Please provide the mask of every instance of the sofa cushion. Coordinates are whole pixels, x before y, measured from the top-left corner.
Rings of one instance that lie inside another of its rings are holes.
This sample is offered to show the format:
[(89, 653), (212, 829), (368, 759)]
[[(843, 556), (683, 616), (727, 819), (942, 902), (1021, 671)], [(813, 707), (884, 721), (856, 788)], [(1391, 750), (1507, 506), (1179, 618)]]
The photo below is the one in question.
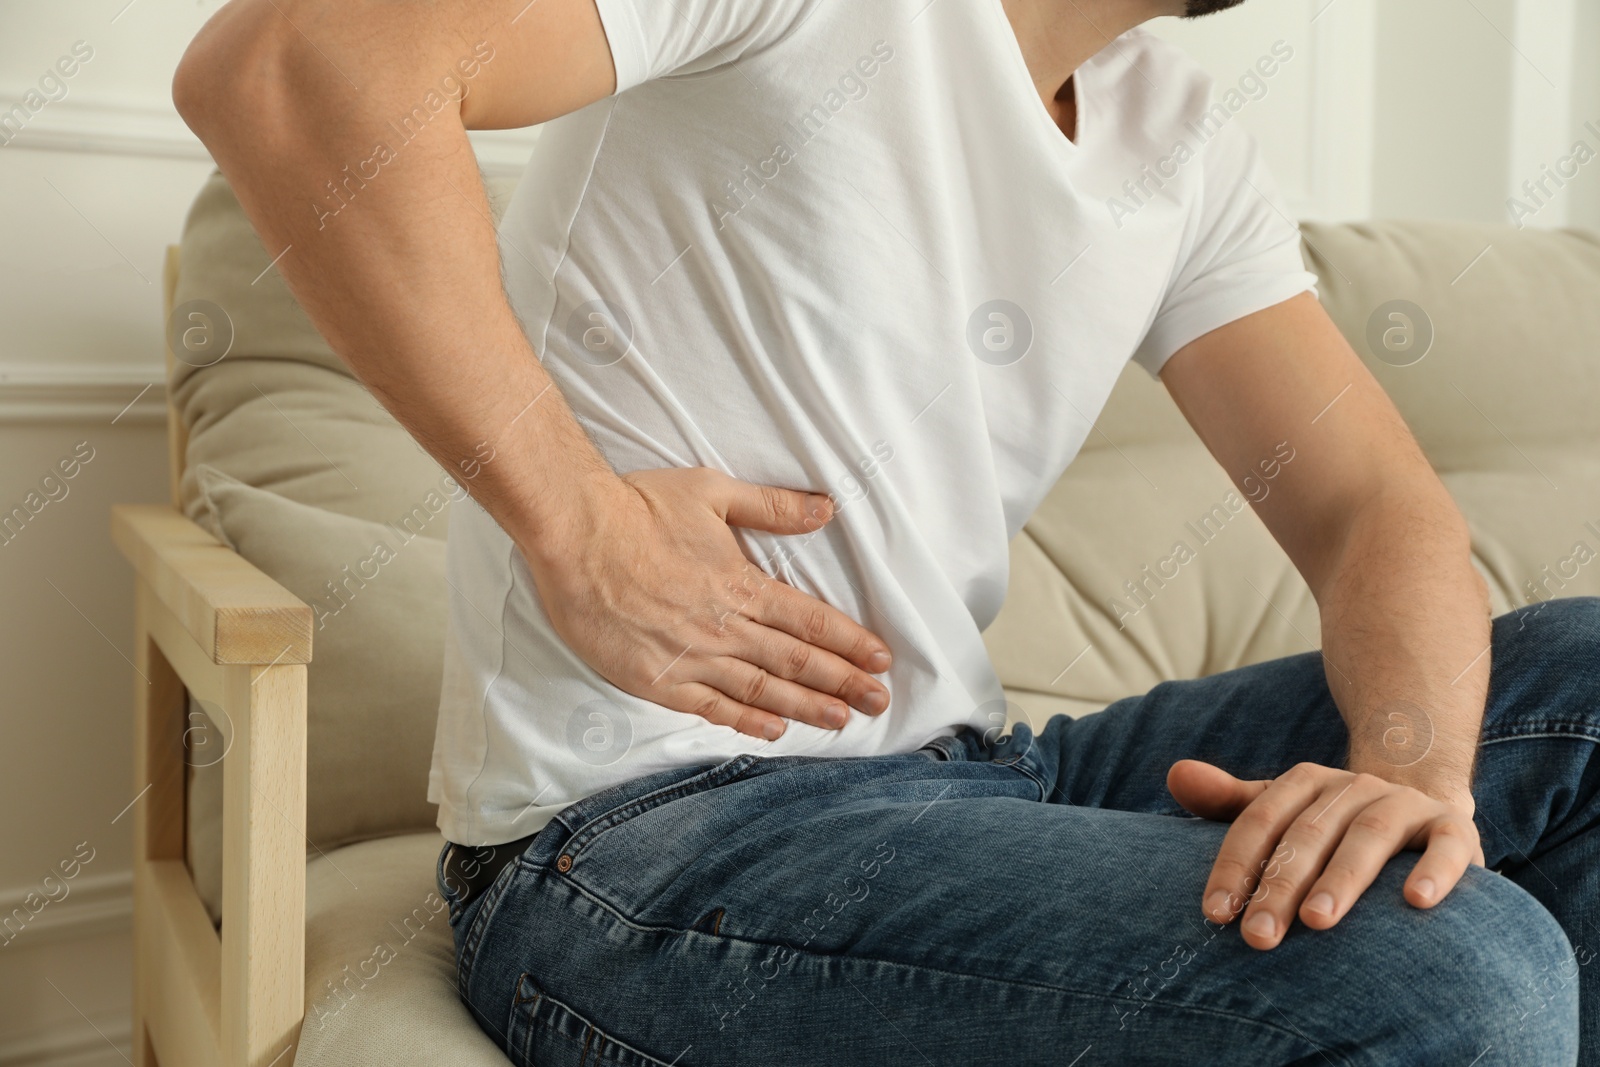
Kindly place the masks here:
[(218, 470), (247, 484), (297, 502), (366, 521), (415, 525), (427, 536), (443, 541), (448, 528), (448, 508), (422, 517), (415, 510), (431, 497), (455, 491), (445, 471), (420, 449), (412, 437), (352, 378), (308, 363), (252, 358), (230, 359), (186, 380), (175, 398), (190, 427), (180, 496), (190, 517), (198, 519), (203, 506), (196, 473), (202, 466)]
[[(1232, 667), (1316, 648), (1319, 634), (1316, 605), (1303, 581), (1226, 475), (1199, 444), (1144, 443), (1085, 451), (1042, 503), (1013, 545), (1007, 604), (985, 635), (985, 642), (1014, 703), (1038, 729), (1051, 713), (1093, 710), (1169, 679), (1202, 676)], [(1136, 390), (1151, 382), (1141, 369), (1118, 386)], [(1033, 694), (1050, 694), (1068, 702), (1038, 701)]]
[[(314, 609), (313, 658), (307, 673), (307, 835), (313, 848), (324, 851), (348, 842), (432, 827), (436, 818), (425, 796), (440, 684), (447, 599), (443, 540), (404, 527), (367, 521), (298, 503), (203, 466), (190, 469), (199, 488), (200, 522), (215, 535)], [(220, 890), (220, 833), (216, 830), (221, 762), (193, 761), (190, 812), (191, 866), (215, 919)]]
[[(1347, 225), (1305, 224), (1307, 265), (1321, 276), (1321, 301), (1401, 411), (1437, 471), (1496, 470), (1541, 477), (1527, 462), (1534, 449), (1555, 449), (1600, 463), (1600, 271), (1600, 234), (1575, 230), (1545, 231), (1498, 225), (1388, 221)], [(1382, 337), (1390, 326), (1401, 343), (1408, 328), (1432, 332), (1432, 347), (1418, 360), (1419, 349), (1383, 352)], [(1424, 320), (1392, 319), (1394, 301), (1407, 301), (1421, 310)]]
[[(1600, 238), (1583, 232), (1517, 232), (1502, 226), (1384, 221), (1365, 225), (1304, 224), (1304, 253), (1330, 315), (1404, 415), (1472, 527), (1474, 563), (1486, 579), (1494, 612), (1557, 596), (1600, 595), (1600, 349)], [(1236, 491), (1225, 473), (1206, 453), (1160, 383), (1132, 367), (1124, 373), (1078, 459), (1057, 483), (1014, 542), (1007, 604), (984, 636), (1014, 707), (1037, 724), (1055, 712), (1082, 713), (1170, 678), (1194, 677), (1319, 646), (1319, 617), (1309, 590), (1265, 528), (1248, 508), (1223, 523), (1214, 508)], [(1427, 347), (1401, 353), (1383, 346), (1383, 330), (1395, 325), (1432, 334)], [(1416, 305), (1409, 321), (1389, 319), (1399, 299)], [(1219, 535), (1194, 520), (1215, 513)]]
[(296, 1067), (504, 1067), (510, 1062), (474, 1020), (455, 992), (453, 939), (445, 905), (435, 889), (434, 864), (444, 841), (436, 831), (355, 844), (312, 859), (307, 868), (306, 1016), (293, 1062)]

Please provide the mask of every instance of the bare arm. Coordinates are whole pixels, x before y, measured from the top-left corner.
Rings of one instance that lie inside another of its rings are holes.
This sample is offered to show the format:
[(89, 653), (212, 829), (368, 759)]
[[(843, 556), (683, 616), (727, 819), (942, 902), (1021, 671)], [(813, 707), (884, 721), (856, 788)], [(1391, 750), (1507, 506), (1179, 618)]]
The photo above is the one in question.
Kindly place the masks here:
[[(626, 691), (758, 736), (778, 736), (785, 716), (827, 726), (843, 725), (847, 704), (876, 713), (888, 694), (868, 673), (887, 668), (886, 646), (849, 618), (761, 574), (740, 555), (729, 525), (802, 533), (832, 517), (825, 497), (752, 485), (709, 471), (658, 471), (618, 477), (584, 434), (517, 323), (501, 287), (495, 232), (466, 129), (534, 125), (608, 96), (616, 79), (594, 0), (458, 0), (430, 3), (419, 0), (232, 0), (198, 35), (177, 71), (173, 92), (181, 114), (210, 149), (295, 295), (340, 357), (434, 457), (457, 477), (522, 549), (556, 630), (598, 672)], [(397, 125), (421, 108), (426, 120), (413, 119), (402, 142)]]
[[(1205, 335), (1174, 356), (1161, 375), (1179, 406), (1304, 576), (1319, 604), (1327, 682), (1350, 732), (1349, 774), (1298, 766), (1272, 783), (1243, 783), (1205, 764), (1179, 763), (1168, 780), (1176, 796), (1198, 813), (1237, 819), (1207, 893), (1241, 890), (1251, 871), (1284, 891), (1253, 906), (1278, 919), (1275, 936), (1255, 938), (1259, 948), (1277, 943), (1302, 900), (1302, 919), (1319, 927), (1332, 925), (1400, 848), (1428, 848), (1407, 885), (1412, 903), (1429, 907), (1447, 893), (1469, 861), (1483, 862), (1472, 824), (1471, 772), (1488, 689), (1490, 617), (1486, 586), (1471, 565), (1468, 526), (1388, 398), (1313, 297), (1306, 294)], [(1331, 911), (1312, 906), (1323, 889), (1334, 899)]]
[[(340, 357), (432, 454), (453, 473), (488, 440), (496, 457), (470, 486), (475, 498), (533, 548), (560, 540), (542, 536), (556, 523), (592, 521), (608, 468), (582, 433), (521, 332), (501, 289), (494, 229), (466, 131), (467, 124), (531, 124), (599, 99), (613, 86), (609, 55), (592, 4), (541, 0), (512, 28), (499, 16), (505, 4), (303, 3), (246, 0), (230, 4), (200, 32), (179, 69), (173, 91), (181, 112), (211, 150), (271, 254), (296, 296)], [(431, 118), (407, 144), (391, 128), (448, 75), (467, 88), (465, 97)], [(390, 145), (395, 158), (381, 167), (366, 164), (378, 144)], [(532, 69), (535, 81), (514, 95), (513, 76)], [(465, 59), (478, 69), (467, 79), (456, 64)], [(517, 97), (516, 108), (494, 101)]]

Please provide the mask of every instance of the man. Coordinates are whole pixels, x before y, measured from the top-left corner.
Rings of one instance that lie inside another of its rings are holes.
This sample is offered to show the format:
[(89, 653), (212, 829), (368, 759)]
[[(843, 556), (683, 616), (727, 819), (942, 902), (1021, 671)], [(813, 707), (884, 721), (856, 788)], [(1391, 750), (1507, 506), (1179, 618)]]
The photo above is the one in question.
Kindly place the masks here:
[[(1594, 652), (1600, 615), (1587, 600), (1491, 620), (1464, 522), (1387, 399), (1321, 310), (1269, 176), (1240, 128), (1208, 119), (1210, 84), (1182, 54), (1134, 27), (1152, 17), (1233, 7), (1168, 0), (233, 0), (195, 40), (174, 89), (314, 322), (369, 387), (473, 495), (451, 518), (451, 630), (431, 791), (447, 841), (438, 874), (452, 908), (461, 995), (486, 1031), (521, 1064), (1577, 1063), (1600, 1062), (1594, 984), (1577, 976), (1597, 915), (1596, 682), (1572, 666)], [(1007, 543), (1076, 452), (1128, 358), (1160, 377), (1224, 468), (1243, 473), (1339, 400), (1259, 512), (1318, 597), (1325, 651), (1167, 686), (1090, 716), (997, 736), (970, 727), (1002, 692), (980, 640), (1006, 589)], [(464, 129), (550, 123), (496, 239)]]

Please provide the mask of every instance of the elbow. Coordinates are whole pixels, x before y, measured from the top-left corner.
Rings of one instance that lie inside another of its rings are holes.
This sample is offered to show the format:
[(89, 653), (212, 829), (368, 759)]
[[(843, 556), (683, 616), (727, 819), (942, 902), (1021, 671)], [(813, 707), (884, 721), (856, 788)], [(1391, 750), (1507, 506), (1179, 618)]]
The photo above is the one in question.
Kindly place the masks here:
[(219, 140), (229, 132), (239, 134), (258, 127), (274, 113), (289, 84), (286, 77), (287, 35), (293, 32), (271, 4), (252, 0), (233, 0), (205, 25), (186, 50), (175, 71), (172, 86), (172, 98), (179, 116), (217, 157)]
[(213, 77), (215, 68), (208, 49), (201, 48), (197, 42), (191, 44), (176, 69), (172, 84), (172, 100), (179, 115), (193, 132), (204, 140), (205, 115), (207, 103), (215, 98), (215, 90), (208, 79)]

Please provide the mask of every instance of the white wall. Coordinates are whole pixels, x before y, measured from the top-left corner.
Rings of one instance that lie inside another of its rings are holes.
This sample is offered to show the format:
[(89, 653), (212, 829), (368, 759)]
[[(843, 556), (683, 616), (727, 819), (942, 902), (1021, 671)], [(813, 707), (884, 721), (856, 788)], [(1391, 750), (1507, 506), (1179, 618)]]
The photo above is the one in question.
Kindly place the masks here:
[[(0, 950), (0, 1067), (23, 1063), (121, 1063), (127, 1045), (129, 818), (117, 816), (137, 792), (130, 773), (130, 576), (105, 535), (110, 502), (162, 500), (165, 490), (161, 376), (160, 263), (210, 165), (167, 103), (167, 84), (183, 46), (220, 0), (85, 0), (63, 5), (0, 0), (0, 112), (10, 107), (80, 40), (94, 53), (66, 83), (66, 97), (44, 106), (0, 153), (0, 502), (9, 508), (81, 440), (96, 451), (63, 500), (49, 504), (12, 544), (0, 544), (0, 581), (9, 609), (0, 620), (0, 811), (6, 812), (0, 857), (0, 915), (83, 842), (95, 851), (67, 896)], [(1223, 86), (1234, 85), (1280, 39), (1295, 51), (1237, 117), (1260, 137), (1293, 209), (1304, 217), (1412, 216), (1505, 222), (1508, 198), (1583, 139), (1600, 152), (1600, 0), (1252, 0), (1234, 12), (1188, 25), (1165, 19), (1156, 28), (1196, 51)], [(1541, 206), (1531, 224), (1600, 226), (1600, 160), (1595, 160)], [(484, 140), (480, 155), (493, 170), (514, 166), (528, 138), (514, 133)]]
[[(1239, 119), (1258, 136), (1291, 205), (1302, 218), (1402, 217), (1512, 222), (1508, 201), (1516, 195), (1536, 211), (1521, 220), (1533, 227), (1600, 226), (1600, 66), (1593, 59), (1600, 42), (1600, 0), (1250, 0), (1230, 13), (1194, 21), (1158, 20), (1155, 29), (1199, 55), (1222, 86), (1235, 84), (1251, 63), (1280, 38), (1295, 48), (1295, 58), (1270, 82), (1268, 94), (1239, 111)], [(1548, 181), (1549, 199), (1537, 205), (1520, 191), (1523, 181), (1540, 179), (1543, 164), (1556, 168), (1581, 139), (1598, 155), (1561, 188)]]
[(94, 853), (63, 899), (49, 905), (0, 950), (0, 1063), (120, 1063), (129, 1049), (131, 815), (116, 818), (134, 796), (131, 756), (131, 575), (110, 546), (106, 513), (111, 502), (165, 498), (162, 388), (150, 388), (126, 414), (121, 410), (161, 375), (160, 262), (209, 166), (204, 158), (160, 135), (165, 85), (184, 43), (209, 13), (210, 4), (140, 0), (113, 22), (124, 0), (69, 5), (5, 5), (0, 33), (0, 110), (8, 109), (80, 40), (94, 53), (69, 80), (66, 98), (47, 104), (0, 153), (0, 278), (0, 507), (8, 510), (82, 440), (95, 457), (0, 553), (0, 582), (9, 609), (0, 621), (0, 723), (0, 809), (9, 813), (0, 856), (0, 915), (7, 915), (84, 841)]

